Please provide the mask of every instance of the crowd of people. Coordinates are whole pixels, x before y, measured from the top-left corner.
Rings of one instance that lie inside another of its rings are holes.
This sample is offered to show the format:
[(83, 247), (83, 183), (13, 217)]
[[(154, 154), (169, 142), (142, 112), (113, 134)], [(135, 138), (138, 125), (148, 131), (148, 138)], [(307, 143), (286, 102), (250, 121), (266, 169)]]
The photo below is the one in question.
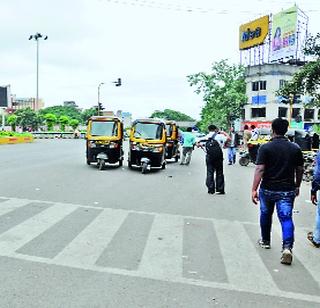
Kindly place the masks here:
[[(301, 148), (296, 143), (292, 142), (285, 136), (288, 130), (289, 122), (284, 119), (278, 118), (272, 121), (270, 141), (259, 147), (252, 187), (252, 201), (256, 206), (259, 202), (260, 210), (260, 224), (261, 236), (257, 244), (264, 249), (271, 249), (271, 236), (272, 218), (275, 207), (282, 230), (282, 244), (281, 263), (288, 265), (292, 264), (293, 256), (292, 251), (294, 243), (294, 225), (292, 217), (295, 199), (299, 196), (303, 173), (304, 160)], [(191, 157), (194, 146), (203, 147), (206, 153), (206, 184), (209, 194), (225, 194), (225, 182), (223, 170), (223, 148), (227, 148), (228, 165), (236, 163), (236, 150), (240, 143), (239, 134), (231, 127), (228, 135), (221, 131), (214, 125), (209, 125), (207, 135), (197, 141), (192, 133), (192, 129), (188, 128), (187, 132), (183, 134), (181, 165), (190, 165)], [(316, 158), (316, 167), (311, 192), (311, 202), (317, 206), (315, 227), (313, 232), (308, 232), (307, 239), (314, 247), (320, 248), (320, 198), (316, 197), (320, 190), (320, 150)], [(259, 130), (254, 126), (249, 127), (245, 125), (243, 131), (243, 146), (246, 150), (249, 140), (257, 140), (259, 136)]]

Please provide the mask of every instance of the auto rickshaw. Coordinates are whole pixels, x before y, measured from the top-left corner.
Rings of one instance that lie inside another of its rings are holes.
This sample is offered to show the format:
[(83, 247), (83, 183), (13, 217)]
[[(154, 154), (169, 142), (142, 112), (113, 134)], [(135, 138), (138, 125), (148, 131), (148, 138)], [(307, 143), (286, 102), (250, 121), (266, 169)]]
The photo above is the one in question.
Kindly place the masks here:
[(129, 145), (128, 164), (129, 168), (136, 167), (141, 168), (143, 174), (152, 169), (150, 168), (165, 169), (166, 167), (166, 163), (165, 158), (167, 137), (166, 133), (165, 124), (162, 120), (156, 119), (139, 119), (134, 121), (131, 128), (130, 134)]
[(87, 124), (86, 143), (86, 155), (87, 163), (89, 166), (92, 162), (96, 162), (99, 170), (104, 170), (106, 162), (112, 164), (119, 163), (119, 167), (123, 165), (123, 124), (119, 118), (115, 117), (98, 116), (94, 116), (89, 119)]
[(167, 145), (166, 143), (166, 159), (174, 159), (177, 163), (180, 157), (179, 146), (179, 138), (178, 127), (175, 121), (166, 121)]
[(256, 140), (252, 140), (250, 139), (247, 143), (248, 150), (247, 151), (243, 151), (238, 154), (240, 155), (239, 164), (242, 166), (246, 166), (251, 162), (255, 164), (257, 156), (258, 150), (260, 146), (261, 145), (270, 141), (271, 137), (270, 135), (265, 135), (267, 136), (261, 136)]

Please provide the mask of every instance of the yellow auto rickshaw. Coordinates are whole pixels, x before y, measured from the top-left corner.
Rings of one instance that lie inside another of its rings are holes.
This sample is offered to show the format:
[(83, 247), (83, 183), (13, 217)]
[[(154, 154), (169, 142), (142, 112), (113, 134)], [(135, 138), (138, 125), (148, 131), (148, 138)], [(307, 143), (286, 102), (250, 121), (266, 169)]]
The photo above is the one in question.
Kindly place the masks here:
[(105, 164), (108, 163), (112, 164), (119, 163), (119, 167), (123, 165), (123, 124), (120, 119), (116, 117), (98, 116), (94, 116), (89, 119), (87, 124), (86, 143), (86, 155), (87, 163), (89, 166), (92, 162), (96, 162), (99, 170), (103, 170), (105, 168)]
[(166, 121), (167, 145), (166, 143), (166, 159), (175, 159), (176, 163), (178, 161), (180, 157), (179, 146), (179, 140), (178, 127), (175, 121)]
[(152, 168), (165, 169), (166, 165), (165, 157), (167, 137), (166, 133), (165, 124), (162, 120), (149, 118), (147, 119), (139, 119), (134, 121), (131, 128), (130, 135), (129, 143), (128, 164), (129, 168), (136, 167), (142, 168), (141, 169), (144, 174)]

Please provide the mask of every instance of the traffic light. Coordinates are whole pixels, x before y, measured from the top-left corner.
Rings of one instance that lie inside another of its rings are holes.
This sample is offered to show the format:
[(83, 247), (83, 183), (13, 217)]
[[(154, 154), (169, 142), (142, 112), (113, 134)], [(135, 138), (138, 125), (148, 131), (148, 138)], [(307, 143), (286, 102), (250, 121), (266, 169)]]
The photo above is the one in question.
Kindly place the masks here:
[(105, 109), (102, 104), (102, 103), (99, 102), (98, 104), (98, 108), (100, 111)]
[(121, 78), (117, 78), (119, 79), (115, 82), (115, 86), (117, 86), (117, 87), (122, 85), (122, 83)]

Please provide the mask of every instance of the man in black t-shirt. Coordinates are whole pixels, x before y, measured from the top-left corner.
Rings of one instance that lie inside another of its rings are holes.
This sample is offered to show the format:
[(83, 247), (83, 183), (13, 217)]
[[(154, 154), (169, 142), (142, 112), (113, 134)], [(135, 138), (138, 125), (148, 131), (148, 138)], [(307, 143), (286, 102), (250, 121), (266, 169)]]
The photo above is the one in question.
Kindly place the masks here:
[[(299, 195), (299, 186), (300, 188), (303, 172), (303, 156), (300, 147), (296, 144), (291, 142), (284, 136), (288, 129), (289, 124), (287, 120), (278, 118), (272, 121), (272, 140), (259, 148), (256, 164), (256, 168), (252, 188), (252, 200), (255, 205), (260, 200), (260, 218), (261, 238), (258, 242), (261, 248), (271, 249), (270, 243), (272, 219), (274, 208), (276, 206), (278, 216), (282, 229), (282, 249), (281, 263), (290, 265), (292, 261), (292, 251), (294, 240), (294, 227), (292, 217), (292, 213), (295, 197)], [(259, 195), (257, 191), (260, 184)]]

